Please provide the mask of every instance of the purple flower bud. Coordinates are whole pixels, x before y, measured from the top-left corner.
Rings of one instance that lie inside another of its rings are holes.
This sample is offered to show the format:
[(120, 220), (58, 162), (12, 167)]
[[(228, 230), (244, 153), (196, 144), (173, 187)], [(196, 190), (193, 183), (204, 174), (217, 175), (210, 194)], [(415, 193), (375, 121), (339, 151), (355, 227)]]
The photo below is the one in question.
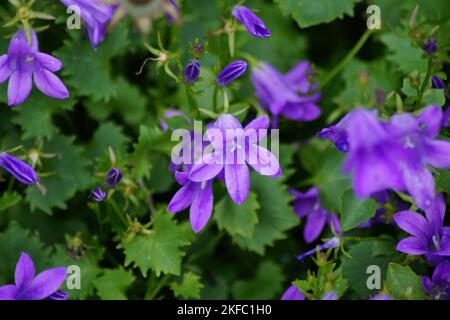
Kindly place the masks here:
[(0, 153), (0, 166), (2, 167), (14, 176), (18, 180), (23, 183), (29, 185), (34, 185), (38, 183), (39, 179), (34, 169), (26, 163), (6, 153)]
[(297, 256), (297, 260), (301, 261), (304, 260), (305, 257), (312, 255), (318, 250), (322, 252), (328, 249), (336, 248), (339, 247), (340, 243), (340, 239), (338, 237), (334, 237), (330, 239), (330, 240), (323, 244), (318, 246), (315, 248), (301, 254)]
[(222, 70), (218, 75), (216, 79), (217, 83), (221, 86), (226, 86), (241, 76), (246, 72), (248, 65), (246, 61), (239, 60), (231, 63)]
[(179, 8), (175, 0), (165, 0), (166, 4), (167, 3), (169, 10), (167, 10), (165, 14), (166, 16), (167, 21), (171, 24), (176, 24), (179, 19)]
[(185, 81), (191, 84), (197, 81), (199, 77), (200, 73), (200, 62), (197, 60), (192, 60), (186, 67), (184, 71), (184, 77)]
[(91, 192), (91, 197), (94, 201), (98, 202), (102, 202), (106, 197), (106, 193), (99, 187), (98, 187)]
[(115, 168), (113, 168), (109, 171), (107, 179), (105, 181), (106, 185), (110, 187), (111, 188), (115, 188), (122, 178), (122, 173), (119, 169)]
[(68, 294), (64, 291), (59, 290), (50, 295), (47, 299), (54, 300), (67, 300), (68, 298)]
[(326, 139), (331, 140), (333, 141), (335, 145), (337, 150), (344, 153), (349, 151), (350, 147), (347, 134), (345, 130), (336, 126), (330, 126), (332, 127), (322, 129), (317, 135), (318, 137)]
[(443, 89), (445, 94), (449, 93), (448, 92), (448, 89), (445, 84), (443, 80), (438, 76), (434, 75), (433, 77), (432, 75), (432, 84), (435, 89)]
[(431, 55), (435, 54), (437, 51), (437, 41), (436, 39), (431, 37), (422, 45), (422, 49), (424, 50), (426, 54)]
[(255, 37), (260, 37), (265, 38), (270, 37), (271, 33), (266, 27), (263, 21), (251, 11), (251, 10), (244, 6), (235, 6), (232, 11), (232, 15), (241, 23), (245, 26), (248, 32)]

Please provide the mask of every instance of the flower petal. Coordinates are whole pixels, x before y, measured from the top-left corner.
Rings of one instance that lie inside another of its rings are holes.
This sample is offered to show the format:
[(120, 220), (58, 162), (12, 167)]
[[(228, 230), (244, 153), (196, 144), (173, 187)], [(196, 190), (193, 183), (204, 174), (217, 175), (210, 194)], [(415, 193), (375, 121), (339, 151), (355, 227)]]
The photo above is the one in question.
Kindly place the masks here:
[(304, 229), (304, 240), (308, 243), (315, 241), (320, 235), (327, 220), (328, 214), (325, 209), (321, 209), (312, 212), (307, 216), (306, 223)]
[(26, 253), (22, 253), (16, 265), (15, 274), (15, 283), (18, 289), (18, 290), (22, 290), (30, 285), (35, 275), (35, 267), (33, 262), (30, 256)]
[(175, 194), (171, 200), (168, 206), (168, 212), (175, 213), (179, 212), (185, 209), (191, 205), (197, 192), (197, 187), (196, 183), (192, 182), (188, 182), (188, 183), (181, 187)]
[(52, 268), (38, 274), (26, 291), (20, 294), (20, 299), (25, 300), (41, 300), (47, 298), (59, 289), (63, 283), (66, 277), (66, 268)]
[(223, 163), (215, 153), (206, 153), (193, 166), (189, 174), (189, 179), (196, 182), (200, 182), (213, 179), (217, 176), (224, 167)]
[(305, 300), (305, 297), (297, 287), (293, 285), (291, 285), (284, 293), (282, 297), (281, 296), (281, 300)]
[(32, 88), (32, 73), (27, 71), (20, 72), (16, 70), (10, 75), (8, 87), (8, 105), (12, 106), (17, 105), (21, 103), (26, 100), (30, 93)]
[(314, 103), (305, 103), (297, 102), (299, 103), (291, 102), (286, 104), (280, 114), (291, 120), (302, 121), (311, 121), (316, 119), (320, 116), (321, 112), (320, 108)]
[(408, 254), (416, 255), (420, 255), (428, 253), (428, 248), (427, 250), (426, 244), (419, 239), (415, 237), (409, 237), (400, 241), (397, 245), (397, 250)]
[(249, 192), (250, 184), (250, 179), (249, 172), (248, 168), (246, 164), (225, 164), (225, 183), (229, 194), (232, 200), (237, 204), (242, 204), (247, 198)]
[(438, 135), (441, 128), (443, 113), (441, 108), (435, 105), (430, 105), (423, 110), (417, 118), (419, 125), (421, 131), (431, 138), (433, 138)]
[(51, 72), (42, 68), (34, 72), (34, 81), (38, 89), (42, 92), (48, 96), (58, 99), (65, 99), (69, 97), (69, 93), (67, 89), (61, 80), (55, 75)]
[(1, 287), (0, 288), (0, 300), (16, 300), (17, 289), (16, 286), (12, 285), (6, 285)]
[(256, 171), (262, 175), (269, 176), (273, 176), (279, 174), (281, 169), (278, 159), (268, 150), (262, 147), (257, 145), (251, 144), (248, 148), (248, 152), (246, 162)]
[(426, 211), (432, 204), (435, 196), (435, 186), (433, 177), (430, 171), (423, 167), (411, 167), (411, 166), (404, 170), (404, 180), (405, 186), (410, 195), (413, 197), (418, 206), (422, 209)]
[(50, 55), (44, 53), (38, 52), (34, 55), (37, 60), (40, 66), (52, 72), (56, 72), (60, 70), (62, 68), (62, 64), (60, 60)]
[(450, 168), (450, 142), (444, 141), (435, 140), (433, 141), (426, 141), (424, 148), (425, 149), (424, 154), (426, 161), (433, 166), (439, 168)]
[(213, 208), (212, 180), (203, 183), (198, 192), (192, 203), (190, 210), (190, 222), (193, 230), (196, 234), (205, 227), (209, 220), (211, 216)]
[(11, 74), (11, 71), (8, 64), (8, 57), (7, 55), (3, 55), (1, 56), (0, 57), (0, 84), (4, 82), (7, 78), (8, 79)]
[(394, 215), (394, 220), (398, 227), (410, 234), (416, 237), (421, 239), (425, 242), (427, 238), (428, 232), (428, 223), (425, 218), (421, 215), (415, 212), (409, 211), (403, 211)]

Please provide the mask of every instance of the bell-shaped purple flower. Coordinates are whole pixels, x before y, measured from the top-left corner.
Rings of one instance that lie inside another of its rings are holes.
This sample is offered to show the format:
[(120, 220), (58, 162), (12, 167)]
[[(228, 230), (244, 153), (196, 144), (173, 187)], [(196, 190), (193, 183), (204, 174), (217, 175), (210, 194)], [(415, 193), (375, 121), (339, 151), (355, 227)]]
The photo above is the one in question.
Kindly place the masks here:
[(403, 211), (394, 215), (394, 220), (398, 227), (412, 235), (400, 241), (397, 245), (397, 250), (412, 255), (424, 255), (430, 262), (435, 263), (440, 261), (445, 257), (450, 257), (450, 227), (443, 227), (445, 212), (445, 202), (442, 194), (435, 198), (431, 206), (425, 211), (426, 217), (411, 211)]
[(185, 68), (183, 75), (186, 82), (191, 84), (195, 82), (199, 79), (200, 73), (200, 62), (197, 60), (192, 60)]
[(255, 94), (264, 110), (270, 111), (273, 117), (272, 121), (273, 127), (277, 127), (278, 117), (284, 117), (291, 120), (302, 121), (311, 121), (319, 117), (321, 112), (317, 104), (320, 99), (320, 93), (314, 91), (317, 87), (317, 83), (312, 83), (310, 78), (312, 74), (311, 68), (308, 62), (303, 61), (298, 64), (290, 71), (284, 75), (267, 63), (260, 63), (258, 67), (253, 69), (251, 79), (256, 90)]
[(306, 223), (304, 229), (304, 240), (308, 243), (315, 241), (320, 235), (326, 223), (336, 234), (342, 235), (342, 233), (339, 220), (336, 214), (330, 214), (327, 209), (321, 207), (317, 187), (313, 187), (306, 192), (305, 194), (293, 189), (288, 190), (294, 197), (294, 210), (298, 217), (302, 218), (306, 217)]
[(97, 187), (91, 193), (91, 199), (95, 201), (96, 202), (103, 202), (106, 197), (106, 193), (101, 189), (103, 188)]
[(345, 129), (347, 123), (348, 115), (340, 121), (335, 125), (328, 128), (323, 129), (316, 135), (321, 138), (326, 139), (333, 141), (337, 150), (344, 153), (349, 151), (350, 147), (349, 139), (347, 133)]
[(102, 0), (60, 0), (65, 6), (74, 8), (74, 11), (78, 13), (85, 23), (87, 28), (88, 34), (92, 46), (95, 50), (104, 39), (106, 34), (106, 26), (111, 19), (118, 5), (108, 4)]
[(105, 184), (110, 188), (115, 188), (120, 182), (123, 176), (123, 175), (120, 169), (116, 168), (111, 168), (105, 181)]
[(39, 178), (36, 173), (34, 169), (29, 165), (21, 160), (16, 158), (12, 156), (7, 153), (3, 152), (4, 153), (0, 153), (0, 166), (2, 167), (15, 177), (19, 182), (29, 185), (34, 185), (39, 182)]
[(0, 300), (32, 300), (55, 299), (67, 298), (68, 296), (58, 291), (66, 277), (66, 268), (53, 268), (42, 272), (35, 276), (35, 267), (33, 262), (29, 255), (25, 253), (22, 253), (16, 266), (15, 273), (15, 284), (7, 285), (0, 287)]
[(241, 23), (242, 23), (250, 34), (255, 37), (265, 38), (270, 37), (271, 33), (266, 27), (263, 21), (249, 9), (244, 6), (235, 6), (232, 11), (232, 15)]
[(220, 174), (223, 174), (226, 186), (231, 199), (237, 204), (242, 204), (247, 198), (250, 186), (250, 176), (248, 165), (261, 174), (272, 177), (277, 177), (281, 175), (281, 167), (276, 157), (268, 150), (258, 144), (266, 136), (269, 123), (269, 118), (265, 116), (258, 117), (243, 128), (240, 122), (233, 115), (225, 114), (220, 116), (214, 124), (207, 129), (206, 133), (211, 144), (214, 148), (214, 152), (205, 152), (199, 160), (195, 163), (190, 172), (189, 179), (198, 182), (206, 181), (216, 177)]
[(247, 61), (239, 60), (231, 63), (224, 68), (218, 75), (216, 79), (218, 85), (221, 86), (226, 86), (228, 85), (235, 80), (243, 75), (246, 71), (248, 67)]
[(296, 286), (292, 285), (284, 292), (284, 293), (282, 297), (281, 296), (281, 300), (305, 300), (305, 296), (302, 293)]
[(60, 70), (62, 66), (61, 62), (57, 59), (47, 54), (39, 52), (37, 36), (33, 29), (31, 32), (31, 45), (28, 41), (24, 29), (20, 29), (13, 37), (10, 42), (7, 54), (0, 56), (0, 84), (9, 78), (8, 89), (8, 105), (12, 106), (17, 105), (25, 101), (31, 92), (33, 79), (36, 86), (40, 91), (48, 96), (58, 99), (65, 99), (69, 97), (69, 93), (67, 89), (61, 81), (54, 73)]
[(436, 300), (450, 300), (450, 261), (442, 261), (436, 268), (433, 274), (431, 280), (428, 276), (422, 277), (422, 282), (425, 292), (431, 299)]

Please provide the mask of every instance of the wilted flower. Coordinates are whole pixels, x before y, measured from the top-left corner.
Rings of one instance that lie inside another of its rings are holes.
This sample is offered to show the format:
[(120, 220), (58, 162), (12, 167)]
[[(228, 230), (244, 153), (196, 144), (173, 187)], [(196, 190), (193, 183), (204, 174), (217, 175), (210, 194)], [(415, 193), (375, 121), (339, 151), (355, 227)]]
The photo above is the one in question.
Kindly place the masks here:
[(450, 300), (450, 261), (442, 261), (436, 268), (433, 274), (431, 279), (425, 275), (422, 279), (422, 282), (425, 292), (431, 299), (436, 300)]
[(22, 253), (17, 263), (15, 271), (15, 284), (11, 285), (7, 285), (0, 287), (0, 300), (41, 300), (46, 299), (59, 300), (63, 300), (67, 299), (67, 293), (58, 290), (64, 282), (66, 275), (66, 268), (55, 268), (49, 269), (40, 273), (35, 277), (35, 267), (33, 262), (29, 255), (25, 253)]
[(197, 60), (192, 60), (185, 68), (184, 73), (184, 77), (185, 81), (191, 84), (197, 81), (200, 75), (200, 62)]
[(320, 99), (320, 93), (314, 91), (317, 87), (317, 83), (311, 83), (310, 77), (312, 73), (311, 68), (308, 62), (302, 61), (285, 75), (282, 74), (268, 63), (260, 63), (257, 68), (254, 68), (252, 74), (252, 81), (256, 90), (255, 94), (264, 110), (270, 111), (273, 116), (272, 122), (274, 127), (277, 127), (278, 119), (281, 116), (292, 120), (301, 121), (312, 121), (320, 116), (320, 109), (316, 104)]
[(336, 214), (330, 214), (327, 209), (321, 207), (317, 187), (313, 187), (306, 192), (305, 194), (293, 189), (288, 190), (294, 197), (294, 210), (298, 217), (301, 218), (306, 217), (306, 223), (304, 229), (304, 240), (308, 243), (315, 241), (321, 233), (326, 222), (332, 230), (333, 229), (336, 234), (342, 235), (339, 220)]
[[(214, 178), (223, 172), (226, 186), (231, 199), (237, 204), (242, 204), (247, 198), (250, 186), (250, 179), (248, 165), (261, 174), (273, 177), (278, 177), (281, 173), (281, 168), (277, 159), (270, 151), (256, 144), (265, 137), (260, 134), (261, 130), (265, 133), (269, 125), (269, 120), (267, 116), (258, 117), (243, 128), (240, 122), (233, 116), (229, 114), (225, 114), (220, 116), (217, 120), (206, 132), (209, 140), (215, 149), (214, 152), (206, 153), (195, 163), (190, 172), (189, 179), (198, 182), (206, 181)], [(244, 137), (251, 137), (254, 139), (248, 139)], [(231, 161), (224, 161), (224, 158)]]
[(25, 30), (21, 28), (13, 37), (10, 42), (7, 54), (0, 56), (0, 84), (9, 78), (8, 91), (8, 105), (12, 106), (17, 105), (25, 101), (31, 92), (33, 79), (36, 86), (40, 91), (48, 96), (58, 99), (65, 99), (69, 97), (69, 93), (67, 89), (61, 81), (54, 73), (60, 70), (62, 66), (61, 62), (57, 59), (47, 54), (39, 52), (38, 41), (35, 31), (31, 29), (31, 44), (28, 42)]
[(297, 260), (302, 261), (303, 261), (305, 257), (315, 254), (317, 251), (321, 251), (320, 252), (339, 247), (340, 243), (340, 239), (338, 237), (334, 237), (330, 239), (330, 240), (323, 244), (316, 246), (316, 248), (312, 249), (301, 254), (297, 256)]
[[(435, 139), (441, 128), (443, 115), (442, 110), (436, 106), (428, 106), (417, 117), (407, 114), (395, 115), (387, 122), (378, 120), (376, 112), (360, 109), (355, 110), (345, 117), (345, 124), (339, 129), (344, 129), (349, 145), (349, 151), (344, 166), (344, 172), (353, 174), (353, 186), (356, 193), (359, 197), (367, 197), (376, 192), (391, 189), (398, 191), (406, 190), (413, 197), (420, 208), (425, 209), (430, 205), (434, 195), (434, 181), (428, 165), (440, 168), (450, 168), (450, 142)], [(335, 144), (339, 144), (335, 139)]]
[(412, 235), (400, 241), (397, 245), (397, 250), (408, 254), (417, 255), (425, 255), (428, 260), (433, 263), (441, 261), (445, 257), (450, 256), (450, 227), (443, 227), (445, 212), (445, 202), (442, 194), (435, 198), (431, 206), (425, 211), (426, 218), (416, 212), (408, 211), (403, 211), (394, 215), (394, 220), (398, 227)]
[(282, 297), (281, 296), (281, 300), (305, 300), (305, 296), (302, 293), (296, 286), (292, 285), (284, 292), (284, 293)]
[(241, 23), (245, 26), (248, 32), (255, 37), (260, 37), (265, 38), (270, 37), (271, 33), (266, 27), (263, 21), (251, 11), (251, 10), (244, 6), (235, 6), (232, 11), (232, 15)]
[(33, 185), (39, 183), (39, 178), (33, 168), (21, 160), (14, 157), (4, 152), (0, 154), (0, 166), (2, 167), (10, 173), (19, 181), (24, 184)]
[(118, 185), (121, 180), (123, 175), (122, 174), (121, 170), (116, 168), (111, 168), (105, 181), (105, 183), (108, 187), (113, 188), (114, 188)]
[(218, 75), (216, 79), (218, 85), (222, 86), (226, 86), (228, 85), (235, 80), (240, 77), (246, 72), (248, 65), (246, 61), (239, 60), (231, 63), (224, 68)]
[(108, 4), (102, 0), (59, 0), (68, 7), (75, 6), (79, 7), (79, 12), (80, 16), (86, 24), (89, 38), (93, 48), (96, 49), (100, 43), (104, 40), (106, 33), (106, 26), (111, 19), (115, 11), (117, 6), (115, 5)]
[(106, 197), (106, 193), (99, 187), (98, 187), (91, 192), (91, 197), (94, 201), (98, 202), (102, 202)]

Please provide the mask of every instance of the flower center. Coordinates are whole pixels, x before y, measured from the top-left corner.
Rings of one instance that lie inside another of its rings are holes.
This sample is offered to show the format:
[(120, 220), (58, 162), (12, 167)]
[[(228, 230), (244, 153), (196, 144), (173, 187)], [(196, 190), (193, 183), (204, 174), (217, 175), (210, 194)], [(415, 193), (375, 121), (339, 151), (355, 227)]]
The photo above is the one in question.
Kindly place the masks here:
[(412, 140), (408, 135), (404, 140), (404, 147), (408, 149), (412, 149), (415, 148), (415, 145)]
[(440, 251), (441, 249), (440, 237), (437, 235), (433, 235), (432, 238), (433, 243), (437, 251)]

